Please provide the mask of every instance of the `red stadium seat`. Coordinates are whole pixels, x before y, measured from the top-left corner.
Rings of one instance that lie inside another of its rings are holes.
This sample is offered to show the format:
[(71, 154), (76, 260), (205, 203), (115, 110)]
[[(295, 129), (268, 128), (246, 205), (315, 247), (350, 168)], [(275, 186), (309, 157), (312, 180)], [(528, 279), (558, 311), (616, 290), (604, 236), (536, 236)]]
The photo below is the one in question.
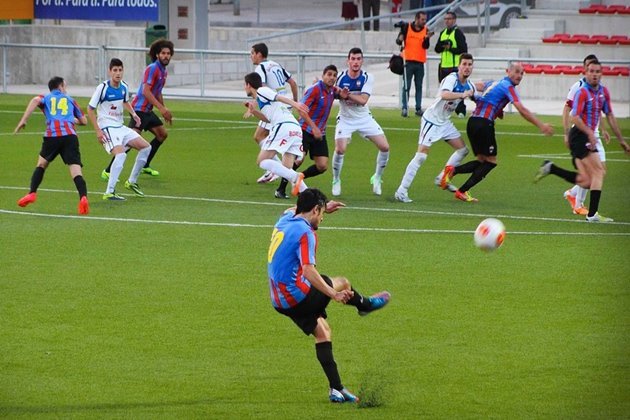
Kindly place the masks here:
[(570, 34), (561, 33), (559, 34), (555, 34), (549, 37), (545, 37), (541, 40), (545, 43), (556, 43), (565, 42), (565, 40), (567, 40), (571, 38)]
[(612, 69), (612, 67), (608, 66), (602, 66), (602, 74), (606, 76), (614, 76), (618, 75), (618, 73), (617, 71)]
[(580, 8), (579, 11), (580, 14), (593, 14), (597, 13), (597, 9), (593, 8), (592, 5), (591, 6), (583, 8)]
[[(553, 65), (545, 64), (539, 64), (535, 67), (541, 71), (541, 73), (545, 73), (552, 72), (553, 70)], [(548, 73), (551, 74), (553, 73)]]
[(562, 71), (560, 67), (559, 69), (557, 65), (556, 67), (551, 67), (553, 68), (543, 70), (543, 73), (546, 74), (558, 75), (562, 73)]
[(622, 45), (630, 45), (630, 38), (626, 35), (613, 35), (611, 36), (610, 37), (610, 41)]
[(615, 66), (611, 68), (613, 69), (612, 70), (617, 72), (618, 75), (623, 76), (630, 76), (630, 67), (624, 66)]
[(554, 70), (554, 73), (548, 73), (551, 74), (569, 74), (568, 72), (572, 71), (573, 67), (569, 65), (556, 65), (553, 70)]
[(525, 73), (530, 73), (530, 69), (531, 71), (535, 66), (529, 63), (523, 63), (522, 66)]
[(623, 14), (625, 15), (630, 14), (630, 6), (628, 6), (624, 9), (626, 10), (618, 10), (618, 14)]
[(568, 75), (578, 75), (582, 74), (583, 70), (583, 66), (577, 65), (575, 66), (565, 66), (568, 68), (562, 72), (565, 74)]
[(565, 43), (571, 43), (569, 44), (582, 43), (590, 39), (590, 36), (587, 34), (573, 34), (570, 38), (565, 41), (562, 42)]
[[(606, 35), (593, 35), (588, 38), (590, 39), (584, 40), (581, 42), (584, 44), (605, 44), (609, 42), (610, 42), (610, 38)], [(612, 44), (616, 44), (616, 42), (612, 42)]]
[(524, 70), (526, 73), (535, 74), (541, 74), (543, 70), (543, 69), (537, 67), (536, 65), (527, 64), (523, 66)]

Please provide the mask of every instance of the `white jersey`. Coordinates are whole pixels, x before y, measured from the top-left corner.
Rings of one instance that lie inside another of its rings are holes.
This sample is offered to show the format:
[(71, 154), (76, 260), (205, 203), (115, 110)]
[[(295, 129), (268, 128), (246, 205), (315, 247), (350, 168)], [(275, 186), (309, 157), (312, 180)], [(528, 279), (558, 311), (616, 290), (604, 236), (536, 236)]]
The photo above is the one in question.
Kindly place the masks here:
[[(336, 84), (340, 89), (348, 88), (349, 92), (356, 94), (360, 93), (371, 96), (374, 82), (374, 78), (366, 72), (361, 71), (357, 78), (353, 78), (348, 74), (348, 70), (345, 70), (338, 76)], [(338, 116), (345, 119), (359, 119), (371, 115), (367, 104), (363, 105), (360, 105), (350, 100), (339, 99), (339, 112)]]
[(125, 124), (123, 116), (124, 110), (123, 104), (129, 101), (129, 89), (127, 84), (122, 80), (117, 88), (112, 86), (109, 80), (101, 83), (97, 87), (89, 102), (89, 107), (97, 110), (97, 123), (100, 128), (111, 127), (119, 127)]
[(278, 93), (269, 87), (264, 86), (257, 89), (257, 97), (256, 99), (260, 110), (269, 121), (272, 126), (273, 126), (283, 123), (290, 123), (299, 124), (285, 103), (276, 100)]
[(447, 75), (441, 82), (436, 99), (428, 109), (423, 113), (423, 118), (435, 125), (445, 125), (449, 120), (451, 115), (463, 99), (446, 100), (441, 98), (441, 93), (445, 91), (457, 93), (461, 93), (471, 89), (476, 97), (478, 94), (474, 84), (468, 80), (462, 84), (459, 80), (457, 71)]
[(290, 97), (286, 87), (287, 81), (291, 78), (291, 74), (287, 71), (278, 63), (270, 60), (266, 60), (257, 65), (254, 71), (260, 75), (264, 85), (274, 90), (284, 96)]

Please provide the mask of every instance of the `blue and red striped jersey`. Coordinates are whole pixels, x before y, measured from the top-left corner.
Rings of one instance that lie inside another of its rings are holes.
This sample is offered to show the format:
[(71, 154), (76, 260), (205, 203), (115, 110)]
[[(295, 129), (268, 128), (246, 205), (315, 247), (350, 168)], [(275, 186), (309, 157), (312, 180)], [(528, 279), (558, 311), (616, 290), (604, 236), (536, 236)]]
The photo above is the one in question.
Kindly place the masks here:
[(471, 116), (485, 118), (493, 121), (502, 114), (503, 108), (510, 102), (515, 103), (521, 101), (518, 93), (509, 77), (504, 77), (503, 79), (494, 82), (488, 86), (480, 97), (476, 99), (476, 107)]
[(268, 272), (271, 302), (275, 308), (289, 308), (295, 306), (304, 299), (312, 287), (310, 282), (303, 275), (303, 266), (308, 264), (315, 265), (315, 258), (317, 247), (317, 236), (310, 223), (301, 217), (296, 217), (290, 210), (280, 218), (274, 228), (268, 253)]
[(138, 89), (138, 91), (131, 104), (135, 111), (148, 112), (152, 111), (153, 106), (143, 94), (143, 89), (145, 85), (148, 85), (154, 97), (159, 100), (160, 97), (167, 78), (167, 72), (166, 67), (161, 64), (158, 59), (146, 67), (143, 77), (143, 79)]
[(610, 97), (610, 93), (606, 87), (599, 85), (595, 88), (585, 83), (576, 93), (573, 101), (573, 105), (571, 115), (575, 116), (579, 116), (582, 120), (592, 131), (597, 131), (602, 112), (607, 115), (612, 112)]
[[(326, 86), (322, 80), (319, 81), (307, 89), (301, 102), (308, 106), (309, 110), (309, 116), (324, 135), (327, 123), (335, 97), (334, 89)], [(312, 128), (300, 117), (299, 122), (303, 130), (311, 134), (312, 134)]]
[(75, 124), (73, 120), (82, 118), (84, 114), (75, 100), (66, 94), (57, 89), (55, 89), (45, 96), (39, 94), (40, 102), (38, 106), (45, 115), (47, 127), (45, 133), (45, 137), (59, 137), (67, 135), (76, 135)]

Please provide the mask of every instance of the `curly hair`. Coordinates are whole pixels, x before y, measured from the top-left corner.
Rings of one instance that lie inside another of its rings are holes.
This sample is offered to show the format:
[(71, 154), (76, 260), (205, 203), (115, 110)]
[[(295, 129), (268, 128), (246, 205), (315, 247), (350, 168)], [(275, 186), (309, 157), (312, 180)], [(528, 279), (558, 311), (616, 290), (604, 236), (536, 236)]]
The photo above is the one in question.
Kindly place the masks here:
[(171, 56), (174, 55), (174, 46), (173, 42), (164, 38), (161, 38), (156, 40), (150, 45), (148, 54), (152, 61), (158, 60), (157, 59), (158, 54), (165, 48), (167, 48), (170, 50)]

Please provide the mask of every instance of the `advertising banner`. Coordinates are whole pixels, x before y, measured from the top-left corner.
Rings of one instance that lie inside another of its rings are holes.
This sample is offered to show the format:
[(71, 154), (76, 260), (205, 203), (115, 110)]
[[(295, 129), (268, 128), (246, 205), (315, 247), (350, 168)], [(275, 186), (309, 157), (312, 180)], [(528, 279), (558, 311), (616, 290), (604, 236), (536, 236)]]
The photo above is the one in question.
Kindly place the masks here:
[(86, 20), (121, 20), (150, 21), (157, 22), (159, 18), (159, 0), (34, 0), (35, 4), (35, 18), (40, 19), (63, 19)]

